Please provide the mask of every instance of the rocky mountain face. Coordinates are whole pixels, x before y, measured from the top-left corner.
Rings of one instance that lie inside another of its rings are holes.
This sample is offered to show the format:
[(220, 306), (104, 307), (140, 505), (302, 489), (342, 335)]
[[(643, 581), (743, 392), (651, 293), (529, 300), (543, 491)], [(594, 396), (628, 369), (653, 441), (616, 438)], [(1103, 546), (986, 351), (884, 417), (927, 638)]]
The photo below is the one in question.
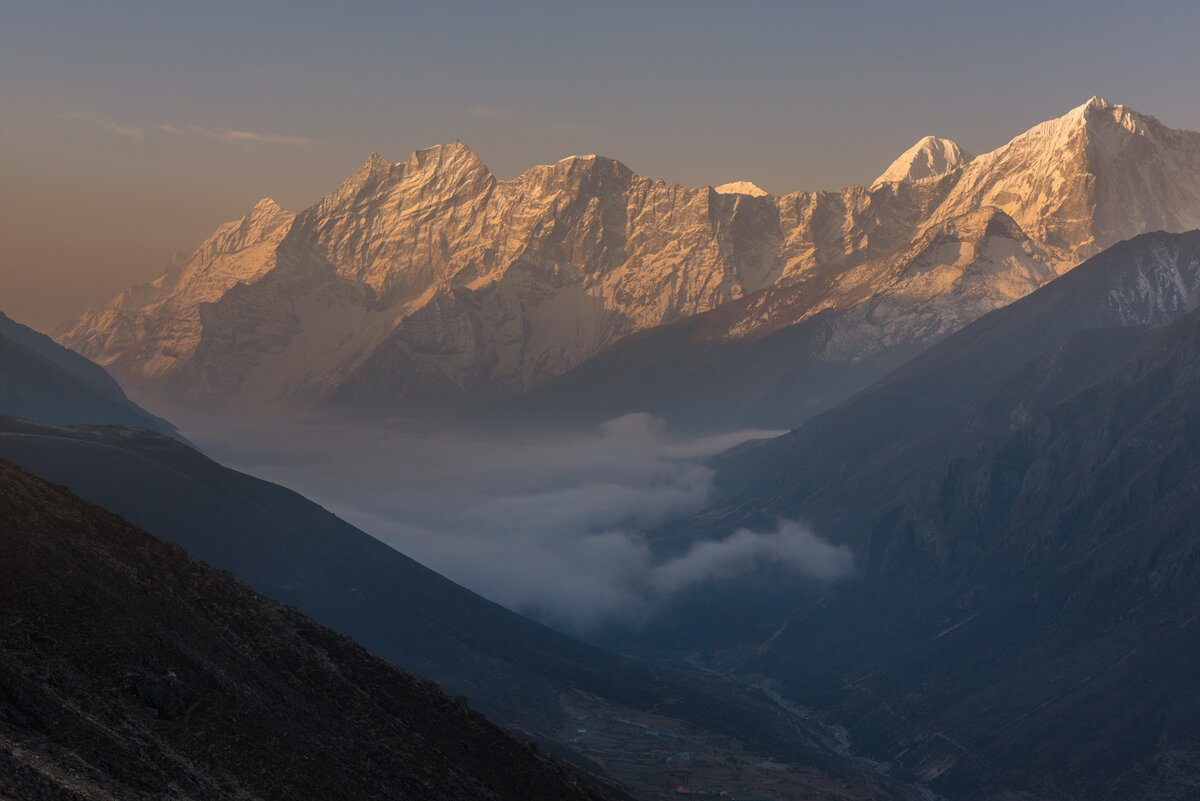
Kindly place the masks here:
[(848, 268), (763, 291), (680, 322), (631, 335), (579, 367), (493, 410), (505, 418), (563, 419), (567, 422), (589, 416), (601, 420), (632, 411), (645, 411), (665, 417), (678, 427), (747, 426), (790, 427), (842, 400), (921, 351), (925, 347), (985, 313), (1024, 296), (1055, 277), (1049, 252), (1027, 238), (1008, 215), (991, 207), (946, 221), (895, 253)]
[(364, 798), (617, 799), (627, 796), (599, 785), (507, 733), (433, 685), (387, 663), (351, 641), (266, 598), (112, 514), (10, 464), (0, 460), (0, 560), (4, 565), (4, 591), (0, 593), (0, 794), (6, 798), (69, 801), (80, 799), (360, 799)]
[(1154, 119), (1095, 98), (1061, 118), (1037, 126), (1003, 147), (972, 160), (944, 141), (918, 143), (899, 179), (840, 191), (759, 196), (744, 189), (689, 189), (643, 178), (612, 159), (588, 155), (533, 168), (511, 181), (497, 180), (470, 149), (458, 143), (422, 150), (396, 165), (375, 154), (333, 194), (295, 216), (264, 200), (244, 220), (221, 227), (193, 256), (150, 285), (129, 290), (59, 334), (61, 341), (107, 367), (122, 381), (184, 402), (350, 406), (388, 411), (480, 403), (516, 397), (574, 369), (629, 336), (718, 311), (703, 324), (707, 341), (752, 341), (830, 310), (844, 317), (839, 330), (811, 348), (823, 364), (844, 364), (912, 342), (923, 343), (1032, 290), (1110, 244), (1148, 230), (1200, 227), (1200, 134), (1169, 130)]
[(802, 517), (820, 534), (853, 549), (858, 578), (821, 592), (765, 570), (750, 583), (718, 585), (681, 602), (659, 624), (632, 636), (686, 652), (703, 651), (728, 670), (772, 677), (787, 694), (848, 728), (858, 748), (946, 797), (980, 799), (1185, 799), (1200, 782), (1198, 711), (1197, 648), (1200, 465), (1200, 233), (1144, 235), (1111, 248), (1035, 293), (952, 334), (872, 387), (786, 436), (721, 459), (722, 504), (653, 535), (665, 551), (740, 525), (762, 530), (779, 518)]
[[(930, 348), (825, 415), (818, 416), (794, 432), (732, 459), (718, 477), (726, 497), (769, 495), (784, 490), (799, 494), (822, 486), (848, 467), (894, 446), (977, 400), (996, 380), (1053, 350), (1064, 340), (1083, 330), (1161, 325), (1179, 319), (1200, 303), (1200, 230), (1181, 234), (1148, 234), (1117, 244), (1031, 295), (987, 315)], [(828, 462), (811, 454), (831, 454)]]

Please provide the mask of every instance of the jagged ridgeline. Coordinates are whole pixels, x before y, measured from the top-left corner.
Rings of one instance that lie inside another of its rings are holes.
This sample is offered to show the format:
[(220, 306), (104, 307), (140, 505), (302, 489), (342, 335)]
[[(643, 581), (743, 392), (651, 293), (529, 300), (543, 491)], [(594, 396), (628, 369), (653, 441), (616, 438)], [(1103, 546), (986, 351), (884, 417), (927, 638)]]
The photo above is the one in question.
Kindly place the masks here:
[[(611, 364), (587, 379), (588, 363), (637, 335), (645, 375), (673, 359), (687, 365), (700, 388), (745, 383), (744, 395), (722, 404), (768, 420), (855, 390), (937, 338), (1034, 290), (1109, 245), (1142, 232), (1200, 227), (1200, 134), (1171, 130), (1149, 116), (1095, 98), (1065, 115), (1037, 126), (996, 150), (972, 158), (954, 143), (929, 136), (905, 154), (871, 186), (771, 196), (746, 183), (694, 190), (639, 176), (618, 161), (597, 156), (575, 156), (501, 181), (461, 142), (422, 150), (398, 164), (374, 154), (332, 194), (295, 215), (264, 199), (244, 219), (222, 226), (190, 256), (151, 284), (133, 288), (59, 333), (60, 341), (102, 364), (126, 385), (181, 401), (239, 405), (343, 406), (387, 412), (488, 404), (525, 395), (585, 367), (579, 387), (624, 387), (636, 382)], [(868, 365), (863, 374), (806, 389), (816, 372), (850, 364)], [(672, 379), (641, 403), (663, 413), (681, 404)], [(788, 373), (778, 366), (799, 353), (810, 366)]]

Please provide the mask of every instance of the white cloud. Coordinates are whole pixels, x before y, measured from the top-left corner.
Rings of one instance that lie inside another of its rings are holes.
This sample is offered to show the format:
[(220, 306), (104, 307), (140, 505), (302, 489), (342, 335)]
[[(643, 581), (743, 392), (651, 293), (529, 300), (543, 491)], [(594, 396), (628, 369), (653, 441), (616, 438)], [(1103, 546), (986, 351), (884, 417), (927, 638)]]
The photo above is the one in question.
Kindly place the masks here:
[(655, 567), (652, 572), (653, 586), (660, 592), (668, 595), (710, 579), (727, 578), (746, 573), (763, 563), (780, 564), (810, 578), (830, 581), (849, 575), (853, 566), (852, 554), (846, 546), (835, 546), (823, 540), (799, 521), (780, 519), (775, 532), (757, 533), (743, 528), (723, 540), (696, 543), (685, 555)]
[(702, 459), (752, 438), (776, 435), (783, 432), (743, 431), (707, 437), (672, 438), (661, 420), (639, 413), (610, 421), (591, 432), (502, 438), (322, 424), (256, 423), (242, 427), (185, 428), (185, 434), (223, 462), (298, 490), (350, 522), (450, 578), (498, 602), (561, 627), (584, 631), (610, 618), (638, 619), (659, 603), (706, 580), (732, 578), (768, 564), (782, 565), (813, 580), (832, 581), (851, 571), (850, 551), (830, 545), (800, 523), (780, 520), (776, 530), (763, 533), (740, 530), (719, 541), (698, 543), (682, 555), (661, 562), (639, 532), (666, 521), (702, 510), (709, 501), (714, 472)]
[(86, 121), (102, 129), (133, 140), (141, 142), (144, 138), (144, 130), (139, 127), (122, 125), (100, 115), (94, 114), (80, 114), (75, 117)]
[(298, 145), (311, 144), (311, 140), (304, 137), (245, 131), (232, 129), (212, 130), (195, 125), (188, 125), (187, 130), (217, 141), (230, 144), (238, 143), (273, 144)]
[[(148, 129), (152, 133), (167, 134), (180, 137), (195, 135), (226, 144), (246, 143), (251, 144), (310, 145), (313, 141), (305, 137), (231, 129), (210, 129), (192, 124), (179, 126), (168, 123), (159, 123)], [(96, 114), (76, 114), (70, 116), (87, 122), (106, 131), (140, 142), (145, 140), (147, 129), (135, 126), (122, 125), (104, 116)]]

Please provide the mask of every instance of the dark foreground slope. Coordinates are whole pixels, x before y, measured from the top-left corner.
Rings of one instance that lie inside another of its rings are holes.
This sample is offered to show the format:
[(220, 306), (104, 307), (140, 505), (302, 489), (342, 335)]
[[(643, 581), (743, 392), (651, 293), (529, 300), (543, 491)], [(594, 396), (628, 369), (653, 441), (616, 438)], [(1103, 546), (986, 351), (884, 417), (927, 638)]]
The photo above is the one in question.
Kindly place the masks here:
[(145, 427), (178, 438), (178, 433), (169, 423), (147, 412), (129, 400), (122, 389), (103, 368), (74, 352), (59, 345), (48, 337), (16, 322), (0, 312), (0, 408), (7, 414), (35, 421), (55, 424), (74, 423), (114, 424)]
[(103, 510), (6, 462), (0, 462), (0, 564), (4, 564), (0, 598), (0, 796), (18, 799), (315, 799), (601, 799), (618, 797), (508, 735), (437, 688), (377, 658), (349, 640), (258, 594)]
[(543, 736), (561, 724), (558, 693), (563, 687), (576, 687), (637, 706), (651, 706), (669, 691), (646, 669), (610, 653), (548, 629), (464, 589), (350, 525), (294, 492), (221, 466), (189, 447), (141, 429), (85, 426), (51, 427), (0, 417), (0, 456), (63, 485), (244, 581), (277, 601), (294, 605), (318, 621), (354, 638), (385, 658), (462, 694), (496, 720)]
[(185, 445), (142, 429), (91, 426), (53, 427), (0, 417), (0, 456), (66, 486), (244, 581), (260, 591), (353, 638), (386, 659), (442, 685), (448, 692), (464, 695), (495, 722), (519, 730), (549, 747), (578, 751), (595, 770), (620, 775), (639, 792), (662, 786), (670, 766), (647, 762), (635, 771), (621, 769), (634, 758), (611, 748), (599, 754), (577, 737), (579, 709), (595, 710), (600, 718), (638, 719), (655, 729), (688, 730), (696, 739), (689, 749), (722, 751), (727, 739), (756, 757), (743, 772), (771, 774), (753, 766), (769, 756), (804, 767), (806, 783), (834, 789), (843, 798), (910, 797), (909, 792), (832, 753), (782, 709), (761, 694), (696, 671), (650, 666), (559, 634), (480, 597), (425, 568), (289, 490), (222, 467)]
[[(953, 336), (876, 387), (804, 427), (755, 466), (750, 451), (729, 461), (741, 469), (733, 502), (698, 519), (693, 534), (714, 519), (755, 525), (778, 516), (805, 518), (823, 536), (853, 548), (859, 577), (818, 596), (783, 584), (716, 589), (681, 606), (654, 637), (685, 630), (694, 640), (674, 645), (693, 648), (704, 631), (718, 632), (704, 643), (743, 671), (773, 676), (788, 694), (816, 707), (849, 728), (863, 749), (953, 799), (1192, 799), (1200, 786), (1200, 405), (1200, 310), (1193, 311), (1199, 252), (1194, 235), (1143, 238), (1110, 251), (1089, 280), (1053, 285)], [(1135, 312), (1134, 297), (1151, 301)]]
[[(952, 796), (986, 799), (1015, 786), (1047, 798), (1190, 798), (1200, 785), (1200, 443), (1200, 311), (1157, 331), (1090, 332), (1075, 336), (1044, 358), (1015, 372), (988, 395), (934, 430), (811, 496), (802, 508), (820, 530), (841, 532), (859, 555), (863, 580), (845, 586), (820, 609), (794, 608), (787, 632), (748, 665), (784, 677), (789, 689), (832, 710), (884, 754)], [(800, 514), (801, 509), (781, 500), (779, 513)], [(1121, 364), (1111, 371), (1100, 367), (1115, 353)]]

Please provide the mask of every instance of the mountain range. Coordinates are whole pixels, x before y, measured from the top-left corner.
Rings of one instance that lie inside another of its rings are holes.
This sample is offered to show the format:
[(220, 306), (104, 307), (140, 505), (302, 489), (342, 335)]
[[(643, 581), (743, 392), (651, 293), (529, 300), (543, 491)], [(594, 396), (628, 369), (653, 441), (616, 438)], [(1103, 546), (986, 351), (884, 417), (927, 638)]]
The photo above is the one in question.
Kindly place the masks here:
[[(604, 414), (631, 411), (621, 389), (637, 385), (648, 411), (671, 412), (694, 394), (692, 384), (745, 387), (696, 423), (718, 424), (732, 402), (742, 422), (794, 423), (866, 384), (947, 333), (1040, 287), (1102, 249), (1141, 232), (1200, 227), (1200, 134), (1171, 130), (1149, 116), (1094, 98), (1060, 118), (1036, 126), (1000, 148), (972, 158), (948, 140), (926, 138), (892, 165), (873, 186), (773, 196), (735, 185), (690, 189), (639, 176), (618, 161), (598, 156), (571, 157), (501, 181), (462, 143), (429, 147), (396, 164), (374, 154), (334, 192), (298, 214), (263, 199), (244, 219), (222, 226), (193, 253), (150, 284), (128, 290), (57, 334), (59, 341), (105, 366), (126, 386), (179, 403), (225, 406), (323, 407), (391, 414), (489, 405), (550, 387), (536, 406), (584, 399)], [(689, 394), (668, 380), (647, 387), (619, 370), (629, 351), (639, 352), (643, 376), (672, 361)]]
[[(40, 421), (0, 417), (0, 455), (103, 506), (456, 693), (500, 722), (600, 774), (642, 777), (627, 786), (649, 797), (666, 764), (745, 765), (746, 784), (813, 795), (1007, 801), (1188, 800), (1200, 785), (1200, 604), (1200, 516), (1200, 196), (1200, 136), (1097, 98), (976, 157), (949, 140), (924, 137), (867, 187), (774, 196), (745, 181), (692, 190), (641, 177), (611, 158), (578, 155), (501, 181), (461, 142), (422, 150), (399, 164), (374, 155), (335, 192), (296, 215), (265, 199), (147, 286), (133, 288), (59, 332), (58, 340), (101, 363), (140, 397), (234, 414), (263, 407), (390, 415), (470, 411), (473, 422), (581, 423), (639, 409), (697, 428), (770, 423), (795, 430), (712, 458), (716, 484), (709, 508), (642, 533), (653, 564), (746, 534), (799, 525), (852, 557), (853, 575), (826, 584), (802, 580), (782, 562), (755, 556), (663, 600), (642, 620), (612, 620), (586, 644), (523, 619), (434, 574), (295, 494), (211, 462), (134, 404), (93, 364), (1, 319), (0, 410)], [(66, 520), (96, 517), (20, 471), (1, 464), (9, 504), (25, 522), (40, 519), (23, 497), (45, 498), (56, 543)], [(49, 694), (85, 679), (40, 668), (52, 656), (27, 632), (13, 630), (41, 661), (20, 674)], [(690, 752), (657, 741), (661, 720), (688, 734)]]

